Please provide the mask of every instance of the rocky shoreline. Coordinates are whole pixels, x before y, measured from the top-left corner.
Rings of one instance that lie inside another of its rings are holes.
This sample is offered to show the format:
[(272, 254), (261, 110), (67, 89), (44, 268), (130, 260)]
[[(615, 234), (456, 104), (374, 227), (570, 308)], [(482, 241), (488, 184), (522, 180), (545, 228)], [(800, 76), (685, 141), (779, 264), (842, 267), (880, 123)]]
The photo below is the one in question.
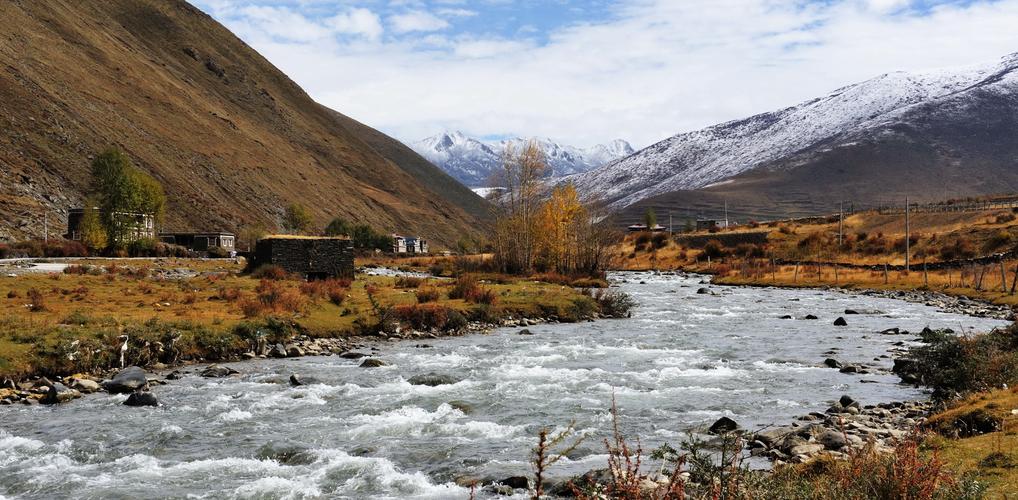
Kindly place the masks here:
[[(113, 369), (104, 372), (57, 377), (34, 376), (22, 381), (7, 379), (0, 381), (0, 406), (14, 405), (61, 404), (96, 392), (144, 394), (125, 401), (127, 406), (157, 406), (154, 397), (148, 397), (151, 388), (183, 376), (188, 367), (206, 365), (208, 361), (198, 360), (171, 365), (159, 363), (142, 368), (133, 366), (120, 370)], [(349, 359), (364, 359), (360, 366), (366, 368), (385, 366), (385, 362), (375, 356), (383, 342), (424, 340), (489, 332), (498, 328), (532, 326), (559, 322), (556, 318), (509, 318), (497, 323), (471, 322), (463, 329), (456, 331), (397, 329), (394, 333), (380, 332), (374, 336), (356, 336), (329, 338), (314, 338), (301, 335), (288, 342), (273, 344), (261, 342), (255, 348), (236, 357), (219, 361), (223, 363), (240, 362), (248, 360), (294, 358), (313, 356), (337, 356)], [(215, 378), (237, 374), (235, 370), (214, 363), (194, 372), (200, 376)], [(115, 380), (129, 371), (135, 387), (129, 391), (109, 388), (122, 386)], [(298, 375), (290, 381), (296, 385), (302, 385)], [(141, 397), (148, 403), (144, 405), (133, 404)], [(520, 330), (522, 335), (530, 334), (528, 330)]]

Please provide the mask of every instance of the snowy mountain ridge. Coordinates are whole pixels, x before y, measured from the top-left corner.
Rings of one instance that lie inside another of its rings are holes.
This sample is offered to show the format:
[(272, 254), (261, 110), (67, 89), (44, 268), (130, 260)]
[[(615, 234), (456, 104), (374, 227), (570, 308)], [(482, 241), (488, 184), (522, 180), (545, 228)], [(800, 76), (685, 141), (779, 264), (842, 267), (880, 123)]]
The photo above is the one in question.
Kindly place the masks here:
[(867, 81), (838, 89), (825, 96), (790, 107), (677, 135), (595, 170), (571, 177), (581, 192), (607, 201), (617, 209), (659, 194), (681, 190), (697, 189), (719, 184), (734, 176), (764, 165), (787, 158), (801, 151), (821, 145), (827, 148), (848, 147), (859, 133), (881, 129), (900, 122), (919, 106), (933, 102), (948, 100), (973, 89), (993, 88), (996, 92), (1018, 92), (1018, 54), (1012, 54), (995, 63), (958, 69), (916, 73), (895, 72), (882, 75)]
[[(486, 186), (491, 176), (500, 165), (502, 153), (509, 144), (519, 149), (529, 140), (521, 138), (512, 138), (500, 141), (485, 141), (468, 136), (457, 131), (439, 134), (410, 144), (411, 148), (464, 184), (471, 187), (479, 187)], [(561, 144), (547, 138), (537, 138), (538, 143), (545, 154), (553, 177), (562, 177), (583, 173), (629, 155), (635, 152), (629, 143), (621, 139), (589, 148), (581, 148)]]

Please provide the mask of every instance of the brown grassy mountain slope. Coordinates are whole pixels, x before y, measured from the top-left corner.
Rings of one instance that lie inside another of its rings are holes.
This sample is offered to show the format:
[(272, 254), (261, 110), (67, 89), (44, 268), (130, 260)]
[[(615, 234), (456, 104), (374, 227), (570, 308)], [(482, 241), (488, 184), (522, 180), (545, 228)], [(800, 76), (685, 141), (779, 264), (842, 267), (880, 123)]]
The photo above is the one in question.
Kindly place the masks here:
[(320, 226), (336, 215), (373, 224), (377, 229), (421, 234), (440, 244), (451, 245), (465, 232), (476, 231), (488, 212), (485, 202), (397, 141), (314, 102), (300, 87), (213, 19), (181, 0), (1, 0), (0, 5), (0, 181), (0, 239), (41, 235), (43, 214), (48, 212), (51, 226), (59, 226), (68, 207), (82, 202), (88, 185), (90, 158), (114, 144), (165, 185), (169, 202), (166, 229), (235, 229), (258, 222), (274, 228), (286, 204), (297, 201), (311, 208)]

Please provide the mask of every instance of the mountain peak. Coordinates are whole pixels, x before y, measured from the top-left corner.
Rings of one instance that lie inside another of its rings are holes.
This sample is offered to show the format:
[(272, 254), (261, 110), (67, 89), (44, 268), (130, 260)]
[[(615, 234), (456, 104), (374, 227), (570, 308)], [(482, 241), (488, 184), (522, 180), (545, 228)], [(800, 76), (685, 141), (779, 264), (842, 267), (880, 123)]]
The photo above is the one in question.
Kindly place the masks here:
[[(411, 144), (412, 148), (464, 184), (474, 187), (486, 186), (492, 174), (500, 165), (502, 151), (507, 147), (520, 147), (530, 140), (519, 137), (514, 137), (496, 141), (487, 141), (469, 136), (459, 131), (443, 133)], [(550, 138), (533, 138), (545, 154), (554, 178), (581, 173), (601, 166), (633, 153), (633, 149), (628, 142), (620, 139), (590, 148), (582, 148), (561, 144)]]

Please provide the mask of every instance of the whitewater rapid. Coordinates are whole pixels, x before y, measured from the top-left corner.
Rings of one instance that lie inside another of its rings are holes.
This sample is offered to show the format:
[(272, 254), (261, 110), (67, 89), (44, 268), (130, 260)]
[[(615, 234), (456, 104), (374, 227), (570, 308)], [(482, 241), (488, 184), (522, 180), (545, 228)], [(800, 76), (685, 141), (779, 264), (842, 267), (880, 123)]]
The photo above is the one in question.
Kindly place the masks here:
[[(163, 406), (156, 408), (123, 407), (124, 397), (98, 394), (60, 406), (0, 406), (0, 498), (469, 498), (469, 490), (459, 485), (472, 478), (490, 480), (529, 473), (528, 456), (541, 426), (563, 428), (573, 422), (584, 443), (553, 469), (552, 476), (564, 477), (606, 465), (602, 441), (610, 427), (609, 409), (613, 394), (621, 411), (623, 431), (650, 449), (666, 442), (677, 445), (688, 433), (727, 415), (748, 429), (787, 422), (796, 415), (822, 410), (844, 393), (866, 404), (924, 397), (920, 390), (899, 384), (886, 356), (893, 343), (913, 338), (876, 333), (892, 326), (917, 331), (926, 326), (968, 332), (1003, 325), (1001, 321), (966, 317), (907, 302), (820, 291), (710, 287), (717, 295), (697, 294), (701, 278), (623, 272), (612, 277), (641, 304), (631, 319), (529, 327), (533, 335), (518, 335), (519, 328), (446, 339), (381, 343), (372, 353), (390, 365), (366, 370), (355, 360), (332, 357), (267, 360), (230, 364), (242, 374), (228, 379), (205, 379), (192, 374), (153, 389)], [(459, 382), (435, 387), (410, 385), (409, 377), (430, 372), (453, 376)], [(826, 357), (870, 367), (871, 374), (845, 374), (821, 366)], [(880, 313), (847, 316), (849, 327), (836, 327), (831, 323), (847, 309), (876, 310)], [(286, 380), (293, 372), (318, 383), (292, 388)], [(809, 313), (820, 317), (814, 321), (800, 319)]]

